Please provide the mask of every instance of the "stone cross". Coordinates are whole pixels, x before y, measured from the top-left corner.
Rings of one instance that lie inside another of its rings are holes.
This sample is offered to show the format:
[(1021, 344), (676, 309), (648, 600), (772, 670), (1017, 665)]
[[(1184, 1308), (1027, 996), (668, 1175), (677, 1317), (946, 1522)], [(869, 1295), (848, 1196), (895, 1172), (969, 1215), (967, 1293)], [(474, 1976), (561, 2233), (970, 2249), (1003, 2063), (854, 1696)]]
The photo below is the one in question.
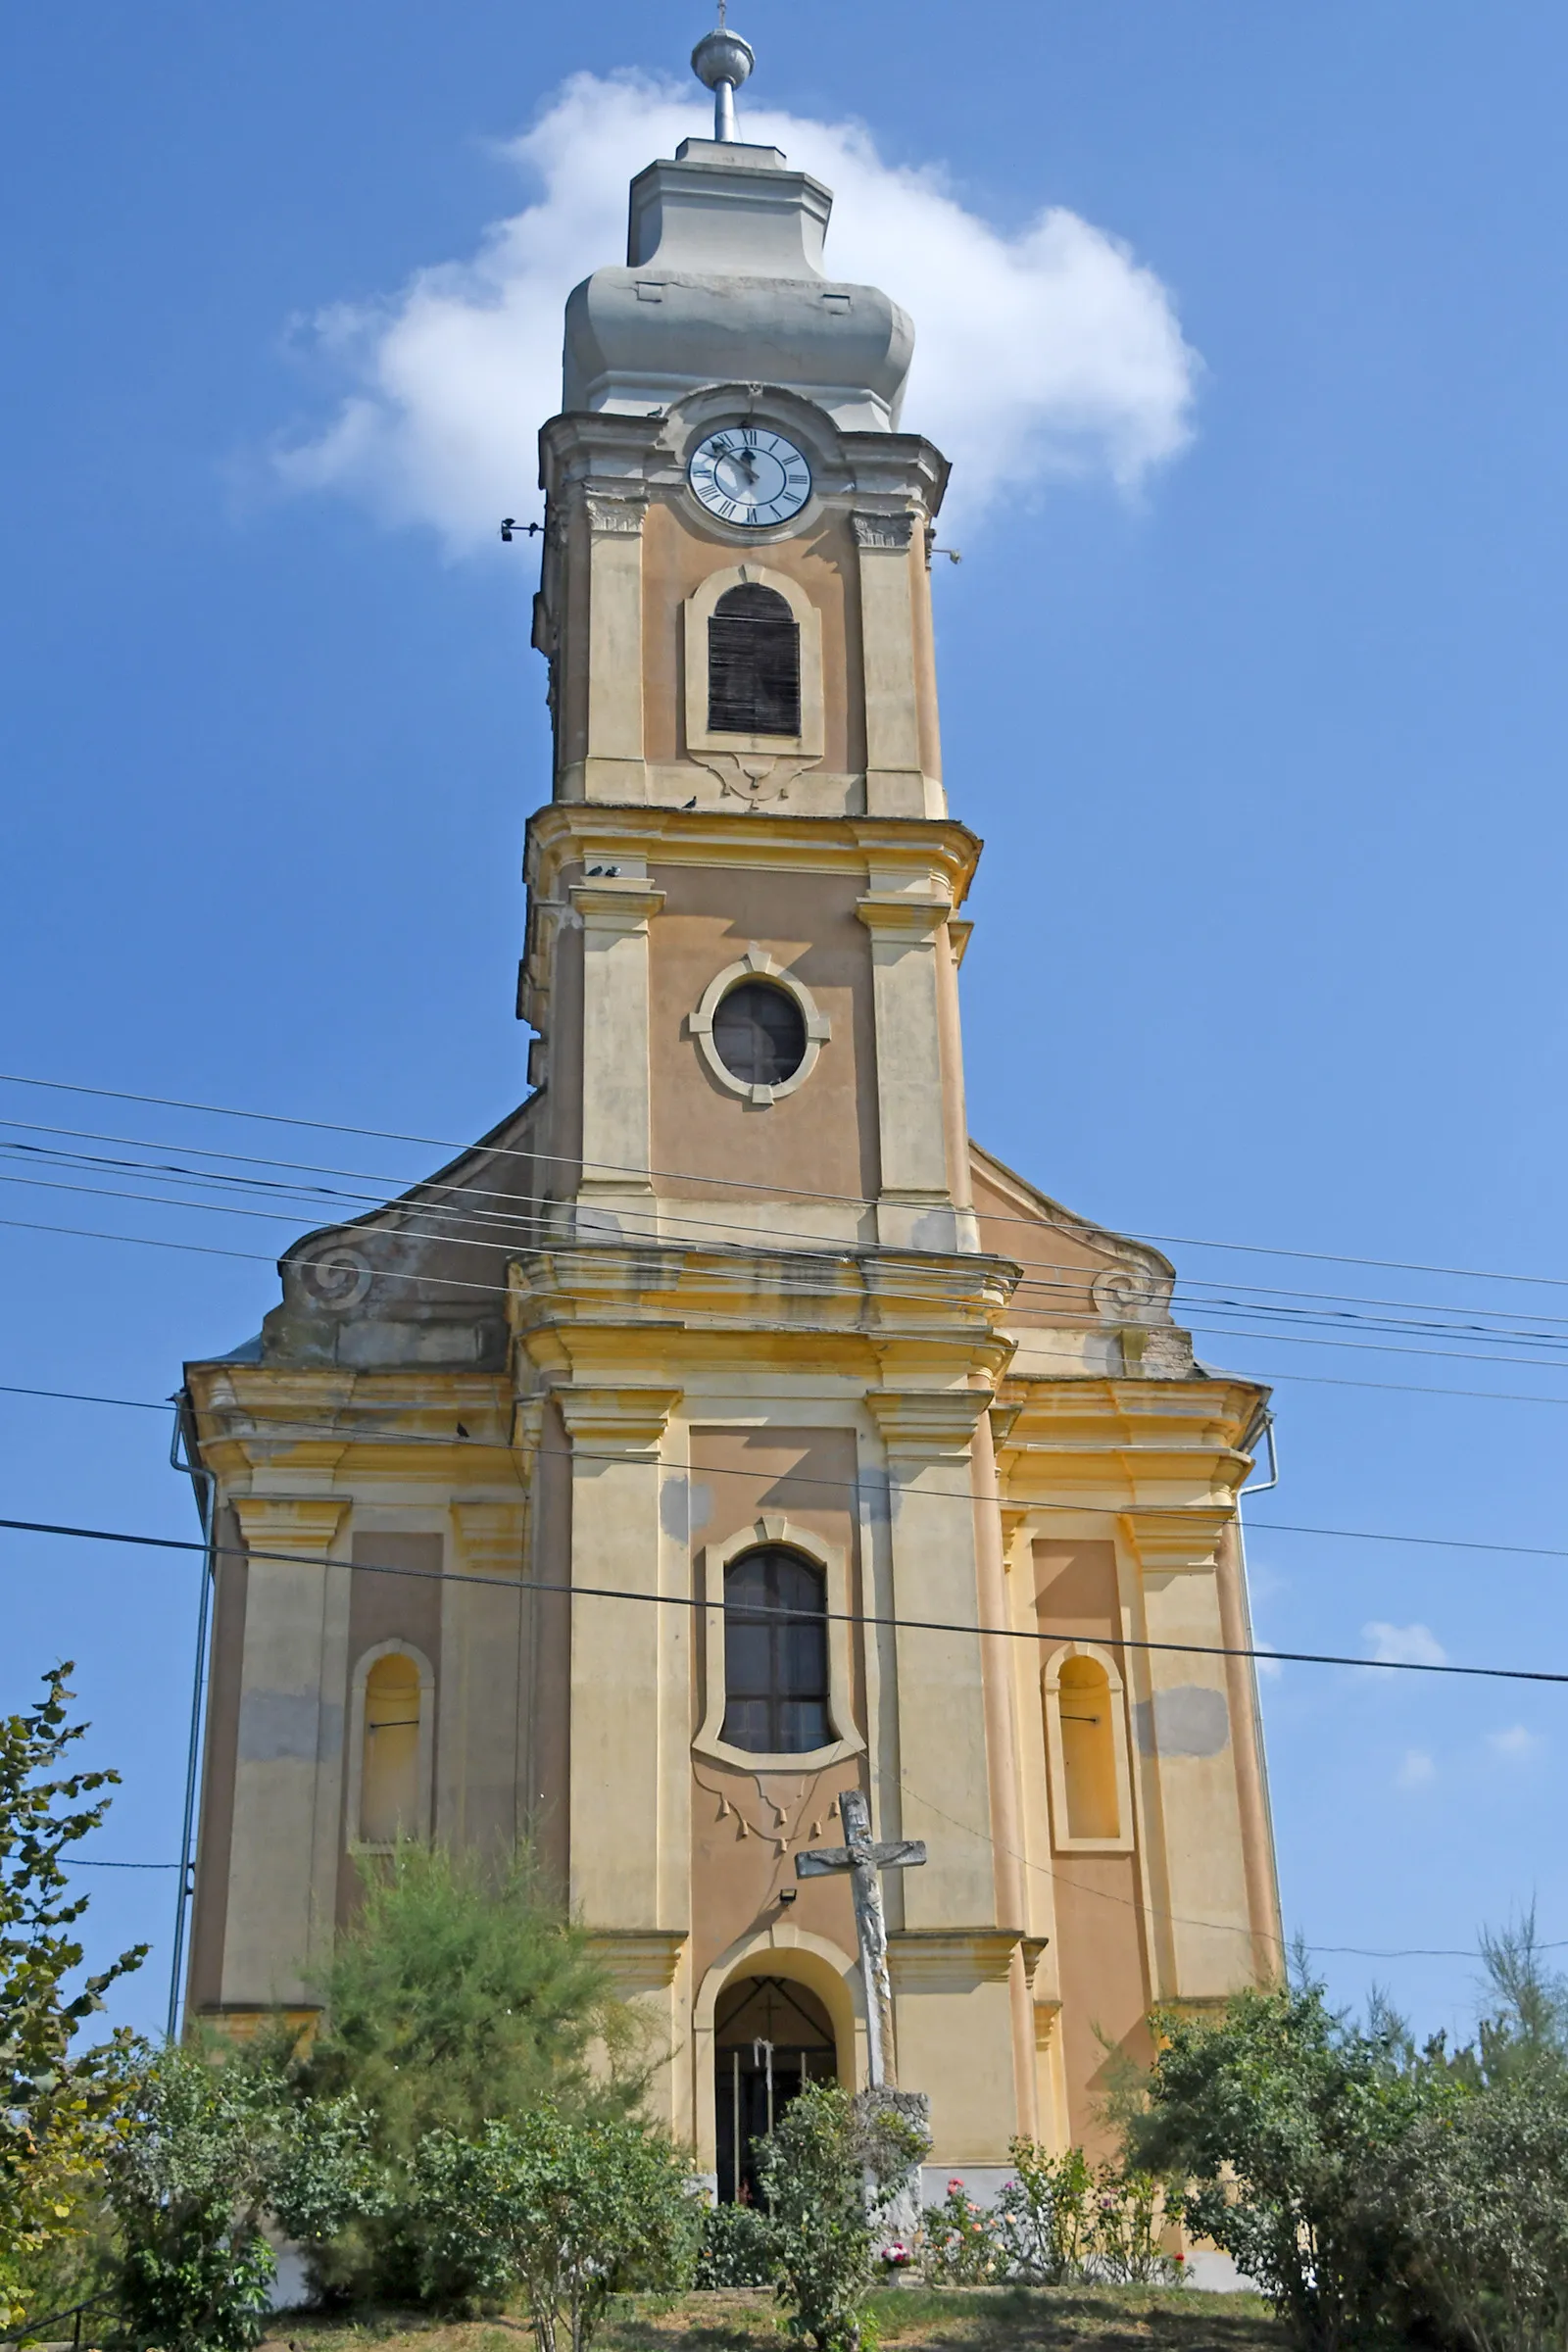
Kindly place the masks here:
[(795, 1868), (799, 1879), (843, 1872), (850, 1873), (859, 1958), (866, 2002), (869, 2084), (878, 2088), (890, 2083), (893, 2046), (891, 1990), (886, 1931), (878, 1875), (881, 1870), (923, 1865), (928, 1857), (923, 1841), (872, 1841), (867, 1801), (858, 1790), (843, 1790), (838, 1801), (847, 1840), (845, 1847), (817, 1849), (796, 1855)]

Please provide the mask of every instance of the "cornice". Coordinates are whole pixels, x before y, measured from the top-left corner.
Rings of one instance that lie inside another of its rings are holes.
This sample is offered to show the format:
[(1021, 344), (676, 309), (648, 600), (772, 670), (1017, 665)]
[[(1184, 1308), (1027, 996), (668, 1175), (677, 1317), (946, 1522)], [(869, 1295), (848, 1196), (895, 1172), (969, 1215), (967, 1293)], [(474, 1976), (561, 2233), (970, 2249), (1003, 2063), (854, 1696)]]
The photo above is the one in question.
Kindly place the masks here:
[[(983, 843), (971, 830), (953, 818), (815, 816), (750, 808), (688, 810), (640, 804), (551, 802), (534, 812), (528, 823), (524, 872), (531, 891), (552, 898), (561, 868), (588, 859), (601, 860), (617, 852), (672, 865), (780, 865), (799, 870), (846, 872), (861, 879), (877, 869), (877, 900), (934, 906), (944, 885), (953, 909), (964, 901), (978, 862)], [(895, 877), (908, 889), (890, 892), (887, 881)]]

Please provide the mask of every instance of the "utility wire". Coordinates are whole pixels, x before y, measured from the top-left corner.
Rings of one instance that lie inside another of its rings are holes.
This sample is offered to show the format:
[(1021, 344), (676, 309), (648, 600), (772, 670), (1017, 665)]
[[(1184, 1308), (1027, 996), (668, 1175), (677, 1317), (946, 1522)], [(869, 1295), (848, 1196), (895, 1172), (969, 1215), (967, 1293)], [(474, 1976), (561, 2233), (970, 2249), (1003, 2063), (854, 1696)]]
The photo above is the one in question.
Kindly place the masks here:
[[(354, 1445), (405, 1448), (428, 1446), (450, 1449), (455, 1444), (476, 1452), (498, 1452), (514, 1460), (520, 1455), (564, 1460), (617, 1460), (671, 1476), (754, 1478), (754, 1471), (713, 1464), (693, 1472), (651, 1457), (638, 1464), (636, 1457), (598, 1455), (589, 1450), (543, 1446), (521, 1447), (505, 1441), (356, 1429), (351, 1423), (303, 1421), (289, 1418), (268, 1421), (265, 1434), (281, 1438), (342, 1438)], [(1568, 1548), (1265, 1520), (1247, 1514), (1249, 1530), (1524, 1557), (1568, 1560)], [(0, 1383), (0, 1394), (160, 1412), (175, 1401), (131, 1399)], [(777, 1473), (769, 1483), (881, 1495), (881, 1479), (839, 1480), (798, 1471)], [(967, 1489), (921, 1488), (902, 1494), (901, 1508), (917, 1499), (994, 1503), (1007, 1498)], [(1121, 1516), (1136, 1505), (1032, 1501), (1019, 1507), (1084, 1516)], [(423, 1402), (448, 1403), (448, 1399), (399, 1399), (400, 1404), (415, 1410)]]
[[(197, 1551), (246, 1560), (325, 1568), (347, 1566), (355, 1572), (451, 1584), (474, 1584), (492, 1592), (511, 1590), (565, 1599), (602, 1598), (705, 1611), (719, 1604), (695, 1596), (573, 1583), (568, 1585), (445, 1569), (419, 1569), (375, 1561), (332, 1560), (325, 1555), (214, 1544), (129, 1532), (3, 1517), (0, 1530), (169, 1550)], [(1233, 1645), (1150, 1641), (1117, 1633), (1110, 1645), (1141, 1652), (1233, 1658), (1568, 1686), (1568, 1671), (1499, 1667)], [(870, 1629), (940, 1633), (971, 1638), (1047, 1642), (1077, 1638), (1068, 1631), (912, 1618), (861, 1611), (808, 1611), (748, 1606), (748, 1616), (813, 1623), (837, 1622)], [(609, 1455), (595, 1458), (622, 1461), (625, 1457)]]
[[(36, 1155), (40, 1164), (135, 1172), (157, 1182), (177, 1179), (216, 1186), (255, 1189), (305, 1201), (310, 1206), (358, 1202), (373, 1211), (400, 1207), (415, 1195), (445, 1195), (447, 1204), (419, 1198), (416, 1213), (502, 1224), (538, 1213), (523, 1206), (525, 1197), (502, 1188), (444, 1182), (438, 1177), (408, 1182), (382, 1173), (221, 1152), (199, 1146), (177, 1147), (196, 1158), (222, 1160), (233, 1165), (327, 1176), (382, 1188), (374, 1194), (347, 1194), (336, 1186), (293, 1185), (270, 1178), (235, 1176), (175, 1161), (152, 1162), (67, 1152), (59, 1147), (0, 1141), (0, 1153)], [(1490, 1307), (1369, 1298), (1364, 1294), (1295, 1289), (1215, 1280), (1179, 1275), (1174, 1290), (1184, 1299), (1199, 1292), (1219, 1292), (1222, 1297), (1198, 1303), (1258, 1313), (1275, 1311), (1252, 1304), (1255, 1299), (1282, 1298), (1465, 1318), (1479, 1316), (1494, 1321), (1537, 1321), (1568, 1329), (1568, 1318)], [(1017, 1288), (1082, 1295), (1090, 1269), (1076, 1262), (1031, 1259)], [(0, 1119), (0, 1127), (35, 1134), (116, 1144), (144, 1152), (170, 1150), (158, 1140)], [(682, 1213), (681, 1224), (687, 1233), (731, 1233), (756, 1247), (759, 1237), (757, 1226)], [(773, 1224), (761, 1238), (767, 1245), (786, 1239), (817, 1251), (856, 1246)], [(679, 1197), (663, 1197), (644, 1220), (650, 1227), (690, 1206)], [(1038, 1278), (1049, 1272), (1073, 1276), (1070, 1282), (1049, 1283)], [(501, 1211), (470, 1205), (490, 1201), (506, 1203)]]
[[(1189, 1318), (1174, 1328), (1203, 1337), (1219, 1337), (1431, 1359), (1487, 1363), (1515, 1368), (1567, 1369), (1568, 1364), (1549, 1357), (1492, 1354), (1479, 1350), (1404, 1346), (1394, 1342), (1353, 1337), (1338, 1338), (1206, 1324)], [(105, 1230), (64, 1227), (37, 1220), (0, 1217), (0, 1228), (37, 1232), (69, 1238), (90, 1238), (128, 1246), (147, 1247), (274, 1265), (279, 1262), (270, 1253)], [(710, 1328), (797, 1336), (835, 1336), (845, 1326), (813, 1325), (795, 1319), (736, 1318), (685, 1309), (683, 1320), (693, 1329)], [(373, 1278), (502, 1297), (510, 1295), (508, 1284), (470, 1281), (452, 1275), (377, 1266)], [(946, 1295), (891, 1288), (889, 1294), (895, 1300), (952, 1304)], [(203, 1206), (208, 1204), (158, 1202), (140, 1195), (128, 1196), (111, 1193), (95, 1197), (131, 1198), (145, 1205)], [(854, 1244), (825, 1249), (820, 1254), (848, 1258), (859, 1256)], [(745, 1282), (740, 1270), (728, 1277), (717, 1269), (706, 1278), (711, 1288), (728, 1278), (732, 1284)], [(802, 1286), (802, 1295), (831, 1296), (825, 1285)], [(1252, 1374), (1208, 1373), (1209, 1378), (1252, 1381)], [(538, 1296), (566, 1296), (559, 1286), (542, 1286)], [(650, 1245), (633, 1235), (620, 1245), (632, 1249)], [(272, 1216), (273, 1212), (228, 1209), (222, 1213)], [(564, 1250), (581, 1246), (561, 1237), (550, 1237)], [(415, 1237), (450, 1242), (450, 1235)], [(476, 1247), (505, 1248), (502, 1243), (475, 1243)], [(548, 1242), (532, 1254), (545, 1254)], [(95, 1188), (63, 1188), (92, 1193)]]
[[(601, 1173), (698, 1182), (754, 1194), (768, 1193), (783, 1199), (822, 1200), (867, 1208), (878, 1206), (875, 1199), (793, 1186), (770, 1186), (760, 1180), (578, 1161), (575, 1157), (500, 1145), (485, 1138), (461, 1143), (416, 1134), (288, 1115), (0, 1072), (0, 1083), (260, 1122), (306, 1130), (407, 1143), (465, 1155), (484, 1152), (496, 1156), (573, 1166), (588, 1164)], [(1436, 1274), (1461, 1279), (1568, 1288), (1568, 1277), (1485, 1269), (1145, 1231), (1112, 1236), (1166, 1247), (1219, 1250), (1317, 1263), (1355, 1265), (1380, 1270)], [(1096, 1231), (1071, 1218), (1021, 1217), (987, 1211), (987, 1222), (1021, 1225), (1037, 1231), (1044, 1223), (1068, 1233)]]

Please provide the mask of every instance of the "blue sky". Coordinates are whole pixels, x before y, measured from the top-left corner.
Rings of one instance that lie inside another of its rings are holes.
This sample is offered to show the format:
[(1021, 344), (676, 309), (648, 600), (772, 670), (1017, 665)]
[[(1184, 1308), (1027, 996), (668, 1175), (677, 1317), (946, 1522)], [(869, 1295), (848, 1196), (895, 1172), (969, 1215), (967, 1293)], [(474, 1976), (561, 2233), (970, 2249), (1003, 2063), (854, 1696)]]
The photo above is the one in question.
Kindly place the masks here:
[[(971, 1124), (981, 1140), (1075, 1208), (1132, 1231), (1568, 1279), (1563, 1235), (1564, 340), (1561, 11), (1326, 0), (1307, 12), (1181, 0), (1042, 5), (978, 37), (970, 9), (746, 0), (757, 106), (834, 125), (855, 117), (895, 172), (939, 168), (977, 251), (1014, 253), (1045, 207), (1086, 223), (1124, 296), (1178, 324), (1182, 358), (1129, 388), (1106, 359), (1075, 435), (1005, 406), (989, 361), (967, 406), (950, 284), (932, 295), (930, 397), (963, 451), (953, 532), (965, 561), (936, 573), (949, 791), (989, 844), (964, 979)], [(308, 466), (402, 318), (415, 272), (468, 260), (538, 193), (506, 144), (553, 111), (572, 74), (680, 75), (703, 12), (611, 0), (588, 13), (341, 0), (211, 6), (10, 10), (0, 30), (10, 365), (1, 382), (6, 1070), (450, 1139), (478, 1132), (522, 1092), (522, 1033), (512, 1018), (522, 822), (546, 784), (541, 670), (525, 642), (535, 557), (439, 519), (480, 485), (431, 487), (392, 432), (369, 468)], [(1276, 1380), (1284, 1477), (1250, 1539), (1259, 1632), (1277, 1645), (1364, 1652), (1380, 1640), (1458, 1660), (1568, 1667), (1562, 1562), (1285, 1533), (1267, 1521), (1558, 1546), (1562, 1291), (1177, 1247), (1193, 1278), (1438, 1305), (1443, 1329), (1388, 1354), (1251, 1334), (1216, 1304), (1204, 1354)], [(1568, 1937), (1568, 1875), (1555, 1827), (1568, 1691), (1289, 1666), (1264, 1685), (1286, 1909), (1347, 1999), (1379, 1979), (1427, 2027), (1466, 2015), (1475, 1968), (1465, 1958), (1368, 1960), (1325, 1947), (1458, 1947), (1534, 1896), (1547, 1937)], [(156, 1861), (175, 1852), (196, 1576), (190, 1559), (5, 1536), (0, 1705), (22, 1702), (47, 1661), (72, 1654), (96, 1752), (125, 1772), (102, 1854)], [(234, 1345), (276, 1295), (265, 1263), (0, 1227), (1, 1380), (129, 1397), (167, 1396), (184, 1358)], [(157, 1415), (0, 1396), (4, 1514), (187, 1534), (193, 1522)], [(413, 1174), (429, 1152), (318, 1138), (2, 1087), (6, 1117)], [(279, 1246), (272, 1226), (6, 1184), (0, 1216), (252, 1250)], [(122, 2013), (156, 2023), (166, 1999), (168, 1875), (93, 1873), (95, 1945), (146, 1934), (159, 1947)], [(861, 160), (844, 249), (928, 220), (932, 193)], [(1521, 1365), (1450, 1325), (1501, 1306), (1534, 1318)], [(523, 390), (510, 511), (536, 511)], [(1126, 459), (1133, 425), (1174, 441), (1159, 462)]]

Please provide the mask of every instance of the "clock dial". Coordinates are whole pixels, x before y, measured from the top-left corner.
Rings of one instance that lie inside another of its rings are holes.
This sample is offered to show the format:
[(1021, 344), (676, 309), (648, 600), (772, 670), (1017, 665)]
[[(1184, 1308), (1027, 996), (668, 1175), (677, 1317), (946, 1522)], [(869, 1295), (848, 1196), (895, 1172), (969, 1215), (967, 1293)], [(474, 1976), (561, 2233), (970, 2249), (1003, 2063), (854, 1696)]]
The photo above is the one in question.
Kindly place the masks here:
[(708, 511), (724, 521), (747, 527), (763, 527), (791, 519), (804, 507), (811, 489), (811, 473), (807, 459), (788, 439), (770, 430), (748, 425), (723, 428), (703, 439), (690, 460), (688, 471), (692, 491)]

